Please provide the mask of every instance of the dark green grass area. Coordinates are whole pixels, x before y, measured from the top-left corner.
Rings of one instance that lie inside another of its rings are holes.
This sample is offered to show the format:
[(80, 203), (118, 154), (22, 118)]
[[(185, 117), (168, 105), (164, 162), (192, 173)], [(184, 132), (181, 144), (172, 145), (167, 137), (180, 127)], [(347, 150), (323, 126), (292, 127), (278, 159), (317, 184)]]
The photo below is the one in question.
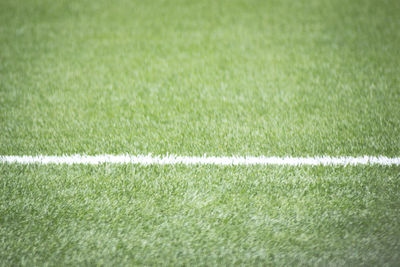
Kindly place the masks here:
[(382, 0), (240, 1), (180, 1), (60, 1), (0, 0), (0, 154), (140, 153), (201, 155), (205, 153), (217, 155), (362, 155), (367, 154), (397, 156), (400, 149), (400, 30), (400, 0)]
[(400, 259), (400, 167), (268, 167), (154, 166), (142, 167), (129, 165), (71, 166), (40, 166), (0, 165), (0, 262), (6, 265), (65, 265), (99, 265), (230, 265), (235, 264), (320, 265), (397, 265)]

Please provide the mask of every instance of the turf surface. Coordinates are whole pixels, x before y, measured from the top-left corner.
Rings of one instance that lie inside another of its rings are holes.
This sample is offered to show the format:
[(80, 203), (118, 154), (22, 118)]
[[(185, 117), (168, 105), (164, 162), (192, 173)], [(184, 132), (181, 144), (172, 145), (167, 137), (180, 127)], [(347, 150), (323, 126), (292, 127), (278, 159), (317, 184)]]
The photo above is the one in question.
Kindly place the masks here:
[[(395, 0), (223, 1), (86, 1), (0, 0), (0, 155), (129, 153), (134, 154), (225, 155), (308, 156), (319, 155), (342, 156), (375, 155), (400, 156), (400, 2)], [(172, 166), (168, 167), (114, 166), (29, 166), (0, 164), (0, 265), (121, 264), (215, 265), (236, 264), (396, 265), (400, 259), (399, 167), (356, 167), (334, 168)]]
[(146, 167), (109, 165), (97, 166), (14, 166), (0, 166), (0, 175), (7, 177), (0, 180), (0, 257), (5, 264), (41, 265), (45, 263), (75, 265), (79, 264), (132, 265), (258, 265), (272, 264), (283, 265), (394, 265), (400, 261), (400, 185), (399, 168), (377, 167), (198, 167), (173, 166), (167, 167)]
[(295, 1), (163, 1), (141, 2), (127, 1), (107, 2), (95, 1), (1, 1), (0, 22), (0, 88), (1, 154), (122, 153), (188, 154), (315, 155), (376, 155), (397, 156), (400, 149), (400, 63), (400, 34), (400, 1)]

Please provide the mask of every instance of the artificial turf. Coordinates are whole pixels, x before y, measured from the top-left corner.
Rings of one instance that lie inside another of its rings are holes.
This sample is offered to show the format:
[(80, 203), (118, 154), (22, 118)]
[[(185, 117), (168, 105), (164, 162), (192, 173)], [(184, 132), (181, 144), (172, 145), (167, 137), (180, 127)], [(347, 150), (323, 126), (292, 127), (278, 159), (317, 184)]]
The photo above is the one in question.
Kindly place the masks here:
[(3, 177), (0, 181), (0, 259), (4, 265), (124, 265), (272, 265), (396, 265), (400, 260), (400, 179), (398, 167), (264, 167), (154, 166), (143, 167), (128, 165), (74, 166), (40, 166), (2, 165), (0, 173)]
[[(400, 155), (400, 2), (395, 0), (316, 0), (302, 1), (208, 0), (100, 1), (0, 0), (0, 155), (24, 155), (101, 154), (106, 153), (202, 155), (331, 156)], [(400, 168), (372, 166), (356, 167), (289, 167), (147, 166), (119, 165), (82, 166), (50, 166), (2, 164), (0, 168), (0, 265), (229, 265), (234, 264), (255, 265), (397, 265), (400, 260)]]
[(201, 155), (205, 153), (217, 155), (237, 154), (242, 155), (376, 155), (397, 156), (400, 149), (400, 48), (400, 32), (400, 1), (234, 1), (105, 1), (38, 1), (0, 0), (0, 154), (140, 153)]

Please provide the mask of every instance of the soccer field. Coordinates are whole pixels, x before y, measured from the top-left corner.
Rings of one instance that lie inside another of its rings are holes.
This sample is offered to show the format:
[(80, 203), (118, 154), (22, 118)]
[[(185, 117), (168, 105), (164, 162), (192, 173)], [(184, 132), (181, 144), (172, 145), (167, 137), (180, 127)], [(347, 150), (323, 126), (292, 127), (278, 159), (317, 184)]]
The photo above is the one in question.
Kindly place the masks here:
[[(103, 1), (0, 0), (0, 266), (104, 265), (109, 266), (153, 265), (186, 266), (277, 265), (281, 266), (314, 265), (376, 265), (399, 266), (400, 259), (400, 1), (394, 0), (264, 0), (203, 0)], [(323, 164), (318, 161), (322, 156), (329, 163)], [(32, 156), (30, 162), (21, 156)]]

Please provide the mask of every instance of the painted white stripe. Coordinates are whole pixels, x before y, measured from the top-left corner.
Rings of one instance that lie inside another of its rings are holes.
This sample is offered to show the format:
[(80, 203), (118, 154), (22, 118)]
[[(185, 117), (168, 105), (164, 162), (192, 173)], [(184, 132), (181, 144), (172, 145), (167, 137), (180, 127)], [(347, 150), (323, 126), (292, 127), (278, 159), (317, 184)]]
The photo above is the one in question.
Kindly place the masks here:
[(290, 165), (294, 166), (303, 165), (340, 165), (344, 166), (349, 165), (400, 165), (400, 157), (373, 156), (351, 157), (350, 156), (342, 157), (319, 156), (315, 157), (284, 157), (248, 156), (244, 157), (240, 156), (225, 157), (209, 156), (182, 156), (174, 155), (156, 156), (150, 155), (94, 155), (92, 156), (75, 154), (77, 155), (49, 156), (45, 155), (29, 156), (0, 156), (0, 163), (37, 164), (78, 164), (93, 165), (106, 163), (119, 164), (161, 165), (173, 165), (177, 164), (190, 165)]

